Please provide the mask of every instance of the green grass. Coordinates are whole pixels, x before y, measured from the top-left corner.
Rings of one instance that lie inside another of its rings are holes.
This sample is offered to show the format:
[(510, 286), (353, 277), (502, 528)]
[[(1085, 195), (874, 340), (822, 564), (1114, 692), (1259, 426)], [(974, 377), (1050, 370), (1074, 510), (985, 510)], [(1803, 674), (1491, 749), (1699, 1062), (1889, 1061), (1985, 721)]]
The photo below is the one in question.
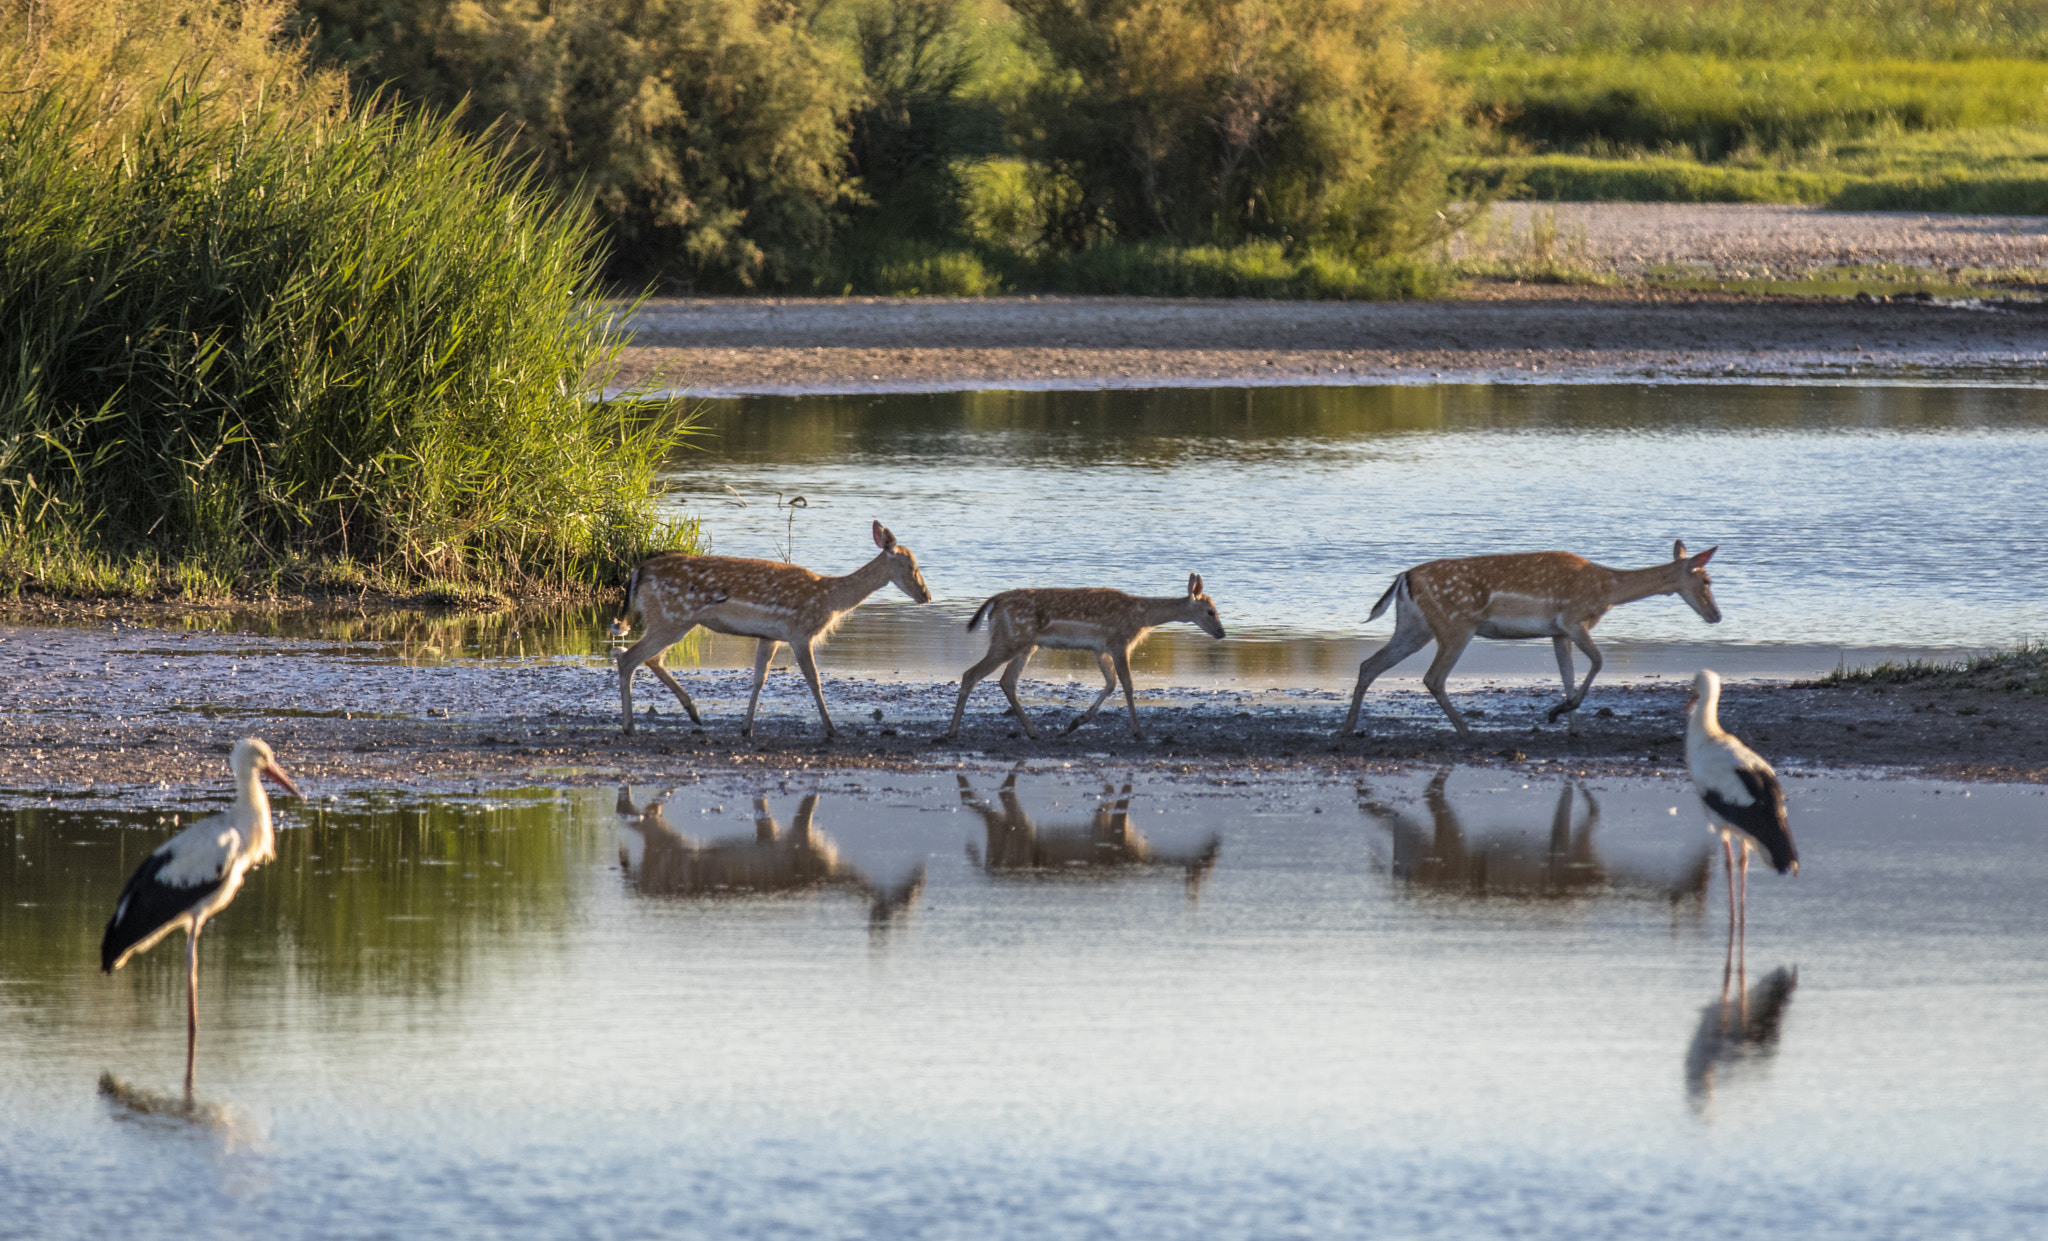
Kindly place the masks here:
[(1689, 0), (1446, 0), (1414, 10), (1407, 24), (1416, 41), (1442, 50), (1446, 73), (1469, 94), (1468, 113), (1489, 137), (1467, 170), (1508, 197), (1564, 201), (1781, 202), (1845, 209), (2031, 214), (2048, 212), (2048, 0)]
[(1947, 61), (1993, 57), (2048, 58), (2048, 0), (1436, 0), (1411, 8), (1407, 24), (1412, 37), (1424, 45), (1444, 49), (1514, 51), (1559, 55), (1581, 52), (1645, 53), (1671, 52), (1736, 59), (1822, 58), (1865, 60), (1895, 58)]
[(2048, 695), (2048, 647), (2027, 640), (2015, 648), (1976, 655), (1953, 661), (1887, 661), (1870, 667), (1840, 668), (1807, 684), (1827, 687), (1910, 686), (1939, 689), (2008, 692)]
[(689, 428), (671, 409), (586, 399), (622, 343), (599, 305), (602, 247), (585, 210), (554, 197), (451, 123), (365, 103), (320, 122), (275, 112), (224, 117), (184, 83), (170, 83), (121, 146), (100, 145), (89, 109), (47, 92), (0, 118), (0, 531), (0, 587), (101, 596), (347, 588), (356, 580), (547, 592), (603, 589), (651, 551), (691, 545), (695, 529), (658, 518), (652, 489), (662, 457)]

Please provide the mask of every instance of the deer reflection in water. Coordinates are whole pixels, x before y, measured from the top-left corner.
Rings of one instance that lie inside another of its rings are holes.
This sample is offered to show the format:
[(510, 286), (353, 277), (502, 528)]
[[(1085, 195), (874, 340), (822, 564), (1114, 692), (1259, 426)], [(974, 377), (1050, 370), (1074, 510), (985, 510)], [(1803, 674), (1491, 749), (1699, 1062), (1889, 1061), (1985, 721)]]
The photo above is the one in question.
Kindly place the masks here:
[[(1474, 897), (1562, 897), (1610, 892), (1635, 892), (1661, 895), (1675, 902), (1689, 896), (1704, 900), (1710, 874), (1710, 852), (1704, 848), (1677, 874), (1642, 874), (1601, 861), (1592, 839), (1601, 815), (1598, 800), (1580, 784), (1568, 781), (1559, 791), (1546, 847), (1538, 852), (1512, 836), (1472, 839), (1445, 790), (1452, 769), (1446, 767), (1435, 774), (1423, 793), (1428, 822), (1376, 800), (1362, 783), (1358, 789), (1360, 809), (1390, 832), (1393, 847), (1392, 876), (1414, 887)], [(1585, 814), (1575, 828), (1573, 816), (1577, 796), (1585, 798)]]
[(879, 928), (908, 913), (922, 891), (926, 869), (920, 864), (903, 882), (881, 885), (840, 858), (835, 844), (814, 825), (818, 794), (805, 794), (786, 834), (772, 814), (765, 796), (755, 797), (755, 835), (700, 843), (683, 835), (664, 819), (665, 797), (637, 808), (627, 787), (621, 786), (616, 806), (621, 819), (620, 864), (644, 894), (667, 896), (723, 896), (843, 888), (862, 894), (869, 902), (870, 924)]
[(1017, 792), (1017, 773), (1011, 772), (998, 789), (999, 809), (977, 794), (965, 776), (956, 776), (961, 803), (982, 817), (985, 827), (985, 851), (968, 844), (968, 857), (987, 872), (1031, 875), (1051, 873), (1094, 876), (1145, 867), (1177, 867), (1183, 870), (1190, 897), (1194, 897), (1220, 852), (1220, 835), (1213, 834), (1194, 851), (1178, 852), (1155, 849), (1130, 822), (1131, 785), (1103, 785), (1101, 802), (1087, 823), (1040, 826), (1034, 822)]
[(1711, 1100), (1719, 1073), (1738, 1078), (1759, 1070), (1776, 1052), (1787, 1009), (1797, 984), (1797, 970), (1777, 967), (1752, 988), (1745, 989), (1744, 970), (1732, 964), (1724, 967), (1723, 987), (1717, 999), (1706, 1005), (1685, 1059), (1685, 1079), (1688, 1099), (1696, 1115), (1704, 1113)]

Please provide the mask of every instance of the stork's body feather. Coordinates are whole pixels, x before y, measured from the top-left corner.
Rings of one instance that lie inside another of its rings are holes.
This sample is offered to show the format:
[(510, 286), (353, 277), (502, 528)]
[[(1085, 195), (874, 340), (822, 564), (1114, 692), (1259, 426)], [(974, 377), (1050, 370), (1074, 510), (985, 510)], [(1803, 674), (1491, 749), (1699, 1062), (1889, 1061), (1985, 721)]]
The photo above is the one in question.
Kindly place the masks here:
[(1719, 677), (1703, 670), (1696, 681), (1695, 703), (1689, 716), (1686, 746), (1689, 768), (1697, 791), (1709, 815), (1710, 830), (1735, 837), (1765, 856), (1779, 873), (1797, 872), (1798, 854), (1790, 832), (1783, 790), (1772, 765), (1720, 726), (1718, 718)]

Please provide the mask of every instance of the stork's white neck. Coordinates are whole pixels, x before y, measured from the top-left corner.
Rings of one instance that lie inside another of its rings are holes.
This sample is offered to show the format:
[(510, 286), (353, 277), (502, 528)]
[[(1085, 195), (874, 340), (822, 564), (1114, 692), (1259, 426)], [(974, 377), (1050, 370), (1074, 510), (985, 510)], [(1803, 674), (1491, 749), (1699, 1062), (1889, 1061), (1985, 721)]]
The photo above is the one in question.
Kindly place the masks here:
[(1694, 686), (1696, 699), (1688, 718), (1688, 744), (1693, 745), (1725, 735), (1718, 721), (1718, 703), (1720, 684), (1717, 678), (1704, 678)]

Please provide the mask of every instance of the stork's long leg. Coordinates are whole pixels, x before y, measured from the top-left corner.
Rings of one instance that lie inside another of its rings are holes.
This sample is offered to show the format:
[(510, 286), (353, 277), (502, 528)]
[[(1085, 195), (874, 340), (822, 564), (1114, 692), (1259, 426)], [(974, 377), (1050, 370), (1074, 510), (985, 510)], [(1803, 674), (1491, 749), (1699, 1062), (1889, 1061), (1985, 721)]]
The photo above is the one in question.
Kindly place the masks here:
[(1740, 871), (1741, 895), (1739, 903), (1740, 913), (1740, 920), (1738, 932), (1738, 959), (1746, 957), (1746, 897), (1747, 873), (1749, 866), (1750, 848), (1746, 840), (1742, 844)]
[(1736, 911), (1736, 878), (1732, 836), (1725, 831), (1721, 833), (1724, 852), (1724, 859), (1727, 881), (1727, 894), (1729, 909), (1729, 934), (1732, 943), (1735, 932), (1737, 916)]
[(197, 941), (203, 924), (195, 919), (188, 931), (187, 955), (188, 987), (188, 1049), (185, 1076), (185, 1091), (188, 1097), (192, 1093), (196, 1055), (196, 1040), (198, 1027), (196, 994), (198, 973)]

